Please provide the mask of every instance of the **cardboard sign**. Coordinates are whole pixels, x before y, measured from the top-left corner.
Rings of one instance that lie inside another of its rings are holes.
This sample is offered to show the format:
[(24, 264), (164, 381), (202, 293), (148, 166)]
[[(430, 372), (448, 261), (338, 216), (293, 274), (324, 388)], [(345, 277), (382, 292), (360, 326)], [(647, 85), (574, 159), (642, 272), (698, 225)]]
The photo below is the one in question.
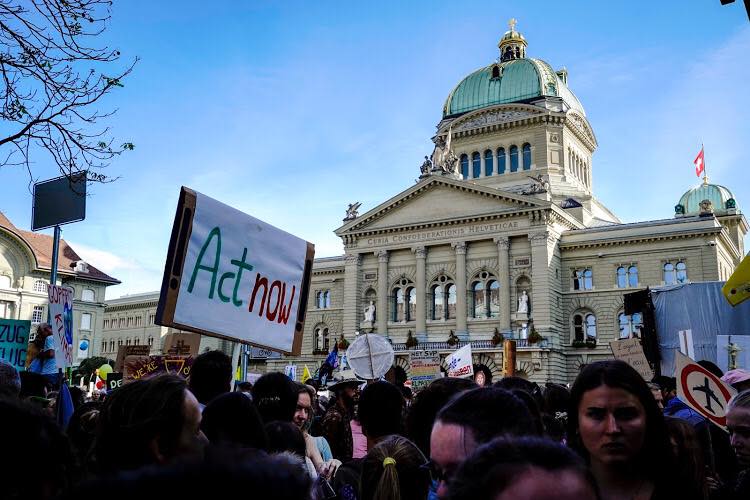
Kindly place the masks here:
[(166, 335), (164, 338), (162, 350), (163, 354), (168, 355), (173, 355), (196, 356), (199, 352), (201, 338), (200, 335), (188, 333), (172, 333)]
[(157, 313), (156, 324), (246, 343), (294, 355), (300, 355), (306, 303), (314, 253), (314, 245), (204, 195), (183, 187), (181, 192), (169, 247)]
[(691, 328), (686, 330), (681, 330), (677, 332), (680, 345), (680, 352), (691, 359), (695, 359), (693, 337)]
[(722, 293), (731, 305), (735, 306), (750, 298), (750, 253), (744, 257), (744, 258), (722, 288)]
[(106, 382), (107, 386), (107, 390), (110, 392), (122, 386), (123, 382), (123, 372), (112, 372), (108, 374)]
[(632, 367), (647, 381), (651, 381), (654, 375), (652, 370), (645, 356), (640, 340), (636, 338), (630, 339), (611, 341), (610, 346), (613, 354), (615, 358), (626, 362)]
[(463, 347), (455, 351), (446, 358), (448, 377), (473, 377), (474, 373), (471, 346), (472, 345), (468, 344)]
[(0, 318), (0, 358), (14, 366), (19, 372), (24, 370), (27, 351), (28, 339), (31, 327), (31, 321), (25, 321), (6, 319)]
[(148, 356), (150, 352), (150, 347), (146, 344), (142, 345), (119, 346), (115, 364), (114, 370), (118, 372), (122, 372), (124, 368), (124, 361), (127, 356)]
[(186, 356), (126, 356), (124, 364), (124, 379), (127, 381), (137, 380), (143, 378), (149, 378), (166, 373), (180, 376), (186, 379), (189, 375), (194, 358)]
[(440, 370), (441, 362), (440, 356), (438, 351), (409, 351), (410, 375), (411, 386), (414, 391), (418, 391), (425, 388), (436, 379), (441, 378), (441, 374)]
[(48, 285), (48, 292), (49, 306), (55, 350), (55, 357), (57, 368), (63, 370), (73, 364), (73, 295), (70, 289), (54, 285)]
[(727, 403), (737, 392), (730, 386), (726, 384), (713, 374), (707, 370), (679, 352), (675, 352), (676, 366), (677, 396), (685, 403), (706, 418), (726, 431), (726, 415)]

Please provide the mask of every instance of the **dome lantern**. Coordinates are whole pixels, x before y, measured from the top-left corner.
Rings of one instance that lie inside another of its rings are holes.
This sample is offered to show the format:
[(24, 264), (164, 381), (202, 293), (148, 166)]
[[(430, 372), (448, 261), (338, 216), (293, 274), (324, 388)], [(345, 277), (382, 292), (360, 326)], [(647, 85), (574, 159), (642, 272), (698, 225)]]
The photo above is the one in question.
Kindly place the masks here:
[(522, 34), (515, 30), (517, 22), (513, 17), (508, 23), (510, 30), (505, 33), (498, 44), (498, 48), (500, 49), (500, 61), (503, 62), (509, 61), (517, 59), (522, 59), (526, 57), (526, 51), (527, 43)]

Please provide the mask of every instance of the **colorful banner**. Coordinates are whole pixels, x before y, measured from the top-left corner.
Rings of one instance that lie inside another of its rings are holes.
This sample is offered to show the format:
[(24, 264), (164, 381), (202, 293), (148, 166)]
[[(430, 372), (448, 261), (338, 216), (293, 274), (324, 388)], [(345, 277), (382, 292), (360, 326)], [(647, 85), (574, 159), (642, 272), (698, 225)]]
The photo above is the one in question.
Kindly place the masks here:
[(5, 360), (16, 368), (19, 372), (24, 370), (27, 351), (28, 338), (32, 322), (7, 319), (0, 318), (0, 359)]
[(418, 391), (425, 388), (436, 379), (441, 377), (440, 367), (441, 361), (438, 351), (409, 351), (410, 371), (410, 376), (411, 386), (414, 391)]
[(69, 289), (54, 285), (48, 285), (49, 308), (54, 341), (56, 365), (58, 369), (65, 369), (69, 367), (73, 364), (73, 292)]
[(455, 351), (447, 357), (446, 361), (448, 374), (449, 377), (473, 377), (474, 373), (471, 346), (472, 345), (468, 344), (463, 347)]
[(188, 378), (193, 361), (193, 357), (176, 355), (174, 356), (127, 356), (124, 361), (124, 372), (123, 377), (126, 382), (136, 380), (143, 378), (149, 378), (166, 373)]

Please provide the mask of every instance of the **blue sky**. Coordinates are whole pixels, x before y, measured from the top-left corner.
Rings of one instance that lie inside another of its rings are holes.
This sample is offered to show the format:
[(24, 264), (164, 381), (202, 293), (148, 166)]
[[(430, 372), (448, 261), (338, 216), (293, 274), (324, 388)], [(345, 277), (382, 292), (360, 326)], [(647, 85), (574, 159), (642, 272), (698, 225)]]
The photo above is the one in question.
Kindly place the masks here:
[[(88, 260), (124, 282), (108, 290), (108, 298), (158, 289), (180, 185), (188, 186), (315, 243), (318, 257), (342, 254), (341, 241), (332, 233), (341, 223), (348, 202), (360, 201), (366, 211), (414, 184), (422, 157), (432, 151), (431, 141), (446, 95), (465, 75), (497, 58), (497, 43), (512, 16), (529, 42), (528, 54), (569, 70), (569, 86), (582, 102), (600, 144), (592, 163), (595, 194), (624, 221), (669, 218), (682, 192), (698, 182), (691, 164), (703, 141), (710, 180), (732, 188), (741, 209), (750, 210), (750, 176), (743, 150), (750, 138), (750, 125), (743, 115), (750, 72), (750, 26), (741, 1), (724, 7), (717, 1), (666, 2), (428, 1), (337, 2), (283, 1), (148, 2), (116, 0), (106, 42), (122, 51), (124, 60), (137, 56), (141, 59), (130, 78), (104, 104), (119, 111), (109, 122), (118, 140), (135, 142), (137, 148), (114, 161), (108, 172), (121, 178), (113, 184), (92, 186), (85, 221), (63, 227), (63, 236)], [(0, 209), (21, 228), (29, 229), (32, 208), (26, 173), (17, 167), (1, 167), (0, 172)], [(41, 179), (57, 175), (46, 158), (38, 155), (34, 174)]]

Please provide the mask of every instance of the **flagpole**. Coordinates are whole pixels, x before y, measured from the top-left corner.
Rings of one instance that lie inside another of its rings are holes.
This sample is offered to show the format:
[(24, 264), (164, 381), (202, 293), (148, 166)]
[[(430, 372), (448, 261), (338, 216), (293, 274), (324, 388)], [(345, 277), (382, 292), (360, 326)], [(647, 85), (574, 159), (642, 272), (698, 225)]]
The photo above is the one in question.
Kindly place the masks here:
[(704, 145), (702, 142), (702, 147), (701, 151), (703, 152), (703, 180), (704, 185), (708, 184), (707, 171), (705, 156), (705, 152)]

